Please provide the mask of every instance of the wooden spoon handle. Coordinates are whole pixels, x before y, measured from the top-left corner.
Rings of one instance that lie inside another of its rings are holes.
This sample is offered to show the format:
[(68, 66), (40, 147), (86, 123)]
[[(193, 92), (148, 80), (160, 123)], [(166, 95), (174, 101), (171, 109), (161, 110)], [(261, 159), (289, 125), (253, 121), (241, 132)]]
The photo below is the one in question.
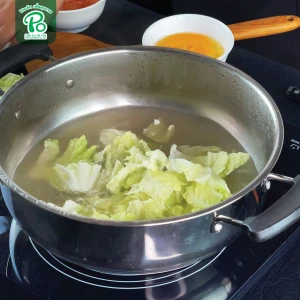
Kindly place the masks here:
[(228, 26), (233, 33), (235, 40), (241, 40), (272, 35), (286, 32), (294, 30), (300, 27), (300, 18), (296, 16), (290, 15), (286, 15), (282, 16), (279, 16), (260, 19), (244, 22), (233, 24)]

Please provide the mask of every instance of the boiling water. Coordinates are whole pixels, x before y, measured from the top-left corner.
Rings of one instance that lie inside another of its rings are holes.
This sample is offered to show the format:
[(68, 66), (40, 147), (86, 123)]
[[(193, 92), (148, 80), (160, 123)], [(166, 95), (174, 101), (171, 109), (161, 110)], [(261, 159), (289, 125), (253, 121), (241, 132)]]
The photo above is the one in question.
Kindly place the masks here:
[[(216, 123), (208, 119), (191, 114), (158, 108), (138, 107), (122, 107), (112, 110), (107, 110), (76, 120), (58, 128), (50, 134), (48, 138), (59, 139), (61, 151), (65, 149), (70, 139), (85, 135), (90, 145), (99, 144), (99, 134), (102, 129), (112, 128), (122, 130), (129, 130), (141, 137), (143, 136), (142, 131), (155, 119), (161, 119), (168, 125), (175, 125), (175, 133), (174, 137), (169, 144), (165, 145), (161, 150), (168, 156), (172, 144), (181, 145), (187, 145), (218, 146), (223, 150), (228, 152), (237, 151), (245, 152), (240, 143), (226, 130)], [(26, 156), (16, 170), (14, 181), (23, 189), (37, 198), (49, 202), (62, 206), (66, 200), (66, 195), (61, 195), (48, 184), (42, 181), (32, 181), (28, 176), (28, 171), (34, 164), (43, 148), (43, 140), (26, 155)], [(232, 193), (235, 193), (251, 182), (257, 174), (256, 166), (251, 158), (246, 164), (226, 177), (226, 181)], [(149, 141), (145, 136), (144, 140)]]

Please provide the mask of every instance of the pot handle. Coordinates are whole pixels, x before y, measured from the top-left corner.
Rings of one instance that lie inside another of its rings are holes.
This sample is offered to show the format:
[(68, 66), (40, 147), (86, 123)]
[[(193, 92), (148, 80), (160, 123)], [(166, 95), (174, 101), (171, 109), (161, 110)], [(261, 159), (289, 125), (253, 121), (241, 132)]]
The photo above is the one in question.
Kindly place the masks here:
[(293, 184), (292, 188), (284, 195), (265, 211), (258, 215), (253, 217), (249, 217), (243, 221), (220, 215), (216, 216), (213, 221), (213, 226), (220, 222), (223, 222), (239, 226), (241, 226), (246, 229), (250, 237), (254, 240), (260, 242), (270, 239), (284, 231), (300, 219), (300, 174), (294, 178), (292, 178), (276, 174), (269, 174), (266, 180), (275, 180)]
[(50, 59), (53, 53), (48, 44), (19, 44), (12, 46), (0, 51), (0, 78), (9, 73), (31, 61), (36, 59), (40, 59), (45, 61)]

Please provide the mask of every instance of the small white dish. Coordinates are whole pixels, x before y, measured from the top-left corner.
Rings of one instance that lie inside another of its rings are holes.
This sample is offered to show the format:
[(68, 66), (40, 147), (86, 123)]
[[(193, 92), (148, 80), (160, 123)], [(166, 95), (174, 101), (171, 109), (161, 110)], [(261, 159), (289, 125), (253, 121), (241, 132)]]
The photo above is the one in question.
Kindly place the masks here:
[(56, 17), (56, 25), (55, 27), (56, 31), (65, 32), (77, 33), (81, 32), (85, 30), (93, 23), (99, 18), (103, 11), (106, 1), (107, 0), (100, 0), (94, 4), (84, 8), (73, 10), (59, 11)]
[(167, 36), (178, 33), (196, 33), (205, 35), (210, 37), (216, 40), (223, 46), (224, 50), (224, 54), (217, 59), (225, 62), (229, 53), (232, 49), (234, 44), (234, 38), (233, 34), (229, 28), (223, 23), (216, 19), (207, 16), (194, 14), (182, 14), (180, 15), (175, 15), (168, 17), (162, 19), (154, 23), (149, 27), (148, 27), (143, 36), (142, 41), (142, 46), (155, 46), (159, 41)]

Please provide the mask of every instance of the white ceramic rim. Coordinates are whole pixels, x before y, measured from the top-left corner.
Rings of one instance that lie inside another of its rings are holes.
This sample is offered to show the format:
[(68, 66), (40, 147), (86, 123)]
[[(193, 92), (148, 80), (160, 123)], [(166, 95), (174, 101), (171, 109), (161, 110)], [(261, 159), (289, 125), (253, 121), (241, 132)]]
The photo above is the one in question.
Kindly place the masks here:
[(174, 15), (163, 18), (155, 22), (148, 27), (145, 31), (142, 38), (142, 45), (145, 46), (155, 46), (155, 44), (150, 44), (145, 42), (148, 33), (149, 33), (151, 29), (152, 31), (154, 26), (158, 26), (161, 23), (165, 22), (165, 20), (174, 19), (178, 18), (179, 16), (184, 17), (194, 17), (196, 16), (205, 19), (213, 20), (214, 21), (226, 31), (228, 32), (229, 36), (231, 36), (231, 40), (232, 44), (226, 52), (221, 56), (217, 58), (217, 60), (221, 60), (226, 57), (227, 57), (230, 52), (232, 51), (234, 44), (234, 36), (232, 32), (228, 26), (222, 22), (217, 19), (205, 15), (195, 14), (176, 14), (178, 15)]
[(98, 5), (99, 5), (100, 2), (105, 2), (105, 0), (98, 0), (97, 2), (93, 4), (83, 8), (72, 10), (59, 10), (58, 13), (61, 14), (70, 14), (70, 13), (88, 10), (89, 8), (94, 7)]

